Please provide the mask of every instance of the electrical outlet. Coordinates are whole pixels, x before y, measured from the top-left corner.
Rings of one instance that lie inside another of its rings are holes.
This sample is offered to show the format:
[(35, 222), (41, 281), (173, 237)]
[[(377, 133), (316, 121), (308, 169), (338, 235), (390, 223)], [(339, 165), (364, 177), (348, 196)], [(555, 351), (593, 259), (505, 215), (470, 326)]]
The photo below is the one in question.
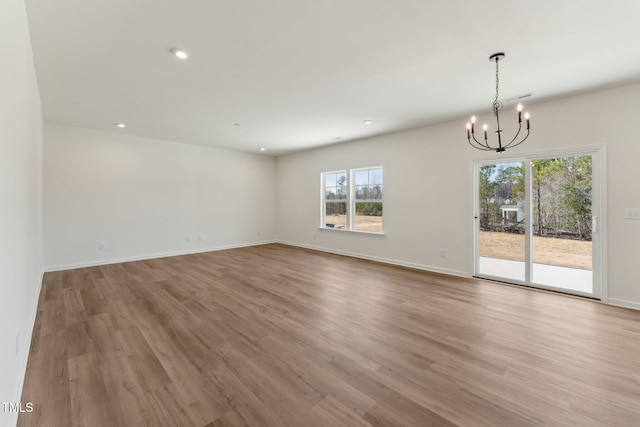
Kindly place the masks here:
[(259, 237), (260, 237), (260, 233), (261, 235), (260, 231), (257, 231), (256, 236)]
[(440, 248), (439, 252), (439, 256), (441, 257), (445, 257), (446, 256), (446, 252), (445, 249), (441, 248)]
[(17, 356), (19, 354), (20, 344), (20, 336), (18, 333), (16, 336), (16, 345), (15, 350)]
[(627, 219), (640, 220), (640, 208), (625, 208), (625, 214), (624, 218)]
[(106, 249), (106, 244), (104, 242), (100, 242), (102, 243), (99, 243), (98, 248), (99, 251), (105, 251)]

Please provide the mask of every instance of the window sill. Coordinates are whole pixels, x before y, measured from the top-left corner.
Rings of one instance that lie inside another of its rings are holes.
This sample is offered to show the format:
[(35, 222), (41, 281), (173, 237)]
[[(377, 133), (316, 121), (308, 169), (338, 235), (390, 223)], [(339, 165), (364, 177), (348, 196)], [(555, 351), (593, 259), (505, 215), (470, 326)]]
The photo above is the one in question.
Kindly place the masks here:
[(383, 232), (374, 232), (368, 231), (354, 230), (335, 228), (322, 227), (318, 227), (319, 230), (324, 230), (334, 232), (340, 232), (349, 233), (362, 234), (378, 236), (384, 236), (387, 234)]

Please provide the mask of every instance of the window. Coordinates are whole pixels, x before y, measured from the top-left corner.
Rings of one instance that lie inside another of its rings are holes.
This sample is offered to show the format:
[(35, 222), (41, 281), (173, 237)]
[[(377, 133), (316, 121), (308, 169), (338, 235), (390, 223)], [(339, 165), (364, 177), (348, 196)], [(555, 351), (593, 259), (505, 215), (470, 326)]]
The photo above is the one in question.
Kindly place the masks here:
[(355, 196), (353, 213), (355, 211), (353, 229), (360, 231), (383, 232), (383, 172), (382, 168), (376, 168), (374, 169), (362, 169), (353, 171), (354, 180), (354, 192)]
[(376, 167), (344, 171), (326, 172), (321, 175), (322, 185), (322, 228), (338, 229), (379, 233), (383, 233), (383, 167)]
[(338, 171), (338, 172), (323, 173), (323, 191), (324, 227), (329, 228), (348, 229), (347, 206), (348, 186), (347, 171)]

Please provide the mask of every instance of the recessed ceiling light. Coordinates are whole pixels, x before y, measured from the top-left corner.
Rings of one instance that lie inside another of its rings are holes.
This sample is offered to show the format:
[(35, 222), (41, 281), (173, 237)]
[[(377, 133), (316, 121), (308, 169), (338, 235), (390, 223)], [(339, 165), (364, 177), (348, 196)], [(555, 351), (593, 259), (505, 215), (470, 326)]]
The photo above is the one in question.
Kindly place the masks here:
[(173, 48), (169, 50), (172, 53), (179, 59), (184, 60), (188, 58), (189, 57), (189, 53), (183, 49)]
[(262, 152), (266, 151), (266, 148), (265, 147), (262, 147), (258, 150)]
[(241, 124), (237, 122), (233, 124), (235, 125), (233, 126), (241, 126)]
[(124, 128), (127, 126), (123, 123), (114, 123), (114, 127), (115, 126), (119, 128)]
[(364, 120), (364, 124), (367, 125), (369, 125), (373, 123), (373, 121), (371, 120)]

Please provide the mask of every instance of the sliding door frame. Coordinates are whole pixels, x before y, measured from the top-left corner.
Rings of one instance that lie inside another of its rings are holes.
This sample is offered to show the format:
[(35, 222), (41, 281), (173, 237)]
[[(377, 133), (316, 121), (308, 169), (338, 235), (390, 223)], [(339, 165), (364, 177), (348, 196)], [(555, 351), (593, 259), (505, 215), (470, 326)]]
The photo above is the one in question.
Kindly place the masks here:
[(593, 146), (558, 149), (524, 153), (518, 156), (505, 157), (498, 155), (470, 160), (470, 186), (471, 218), (469, 231), (470, 235), (471, 249), (469, 259), (469, 270), (472, 276), (506, 282), (505, 278), (482, 275), (478, 275), (478, 268), (480, 244), (479, 239), (479, 215), (478, 172), (481, 165), (515, 162), (524, 162), (526, 196), (525, 194), (525, 205), (526, 218), (525, 225), (525, 281), (511, 280), (507, 282), (543, 289), (564, 292), (568, 292), (562, 289), (531, 282), (532, 256), (533, 251), (532, 240), (533, 233), (531, 197), (532, 184), (531, 173), (531, 164), (532, 160), (588, 155), (592, 156), (592, 216), (596, 217), (597, 231), (592, 234), (592, 245), (593, 249), (592, 260), (593, 294), (571, 293), (598, 299), (605, 304), (608, 300), (607, 264), (607, 149), (606, 145)]

